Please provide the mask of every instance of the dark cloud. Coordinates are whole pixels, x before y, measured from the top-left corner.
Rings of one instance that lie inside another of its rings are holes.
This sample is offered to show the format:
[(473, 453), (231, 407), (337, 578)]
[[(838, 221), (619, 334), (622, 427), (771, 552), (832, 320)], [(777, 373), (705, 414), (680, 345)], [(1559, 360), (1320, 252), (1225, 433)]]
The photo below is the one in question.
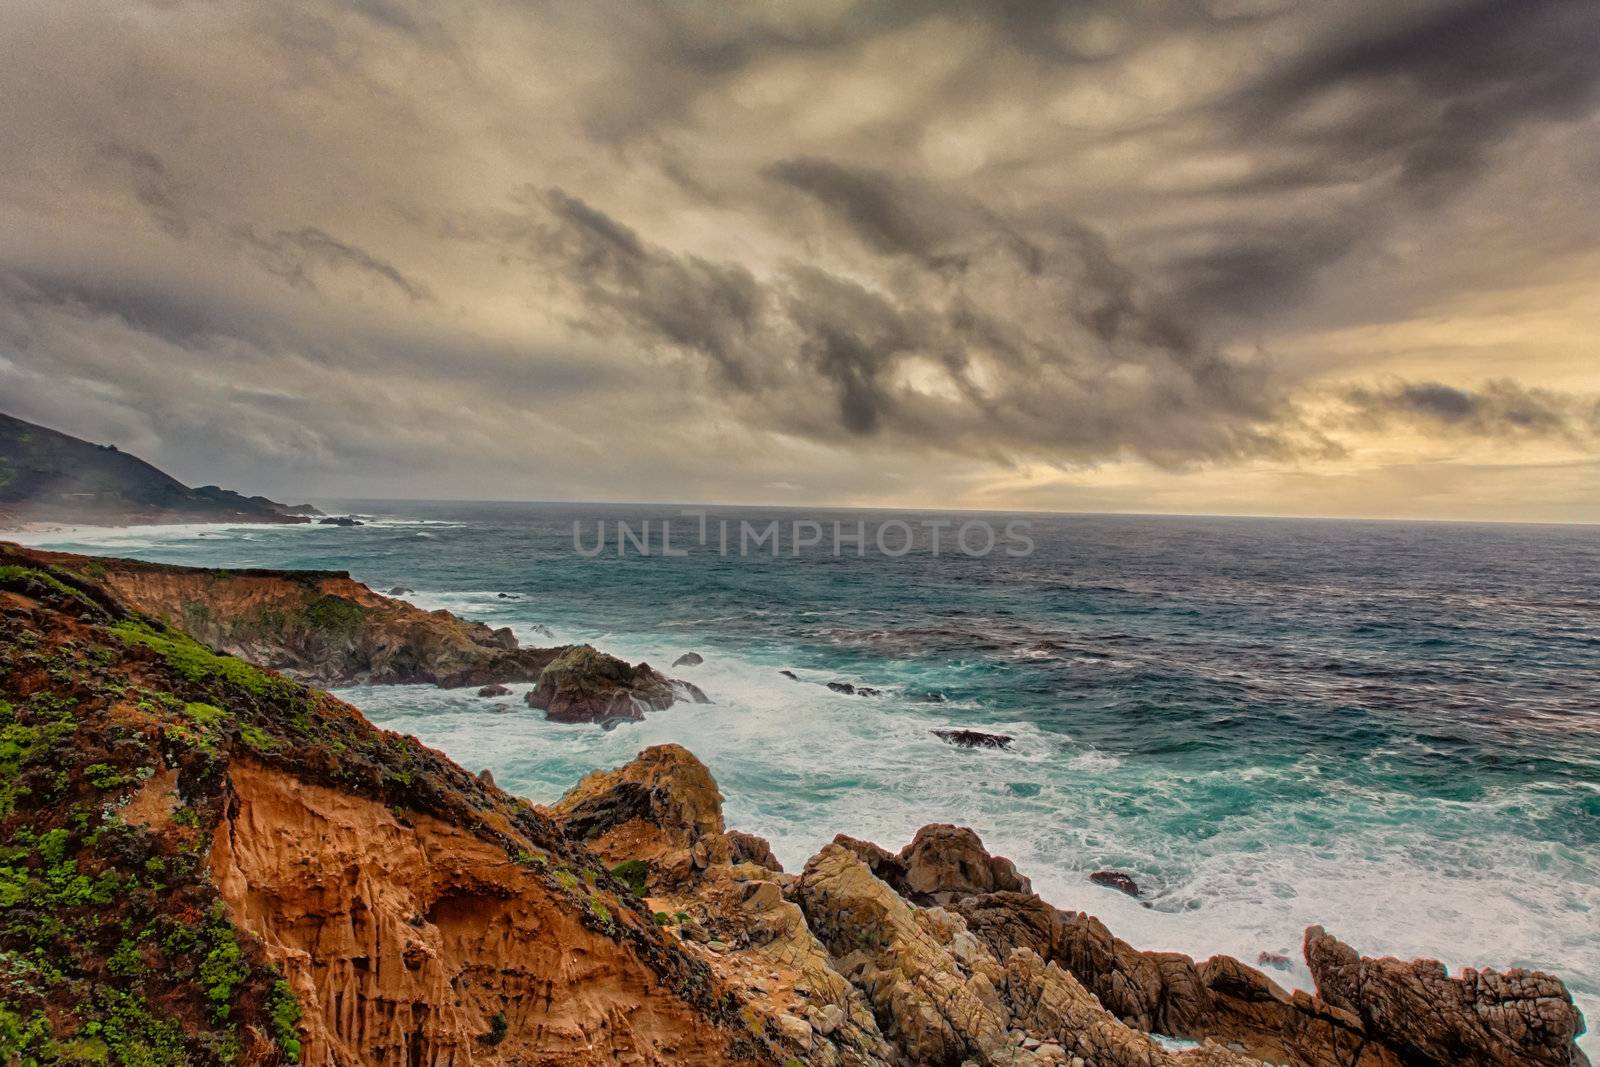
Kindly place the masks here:
[(1396, 423), (1489, 439), (1554, 438), (1581, 444), (1594, 444), (1600, 437), (1600, 399), (1547, 389), (1529, 388), (1511, 380), (1493, 380), (1473, 390), (1438, 382), (1391, 382), (1381, 386), (1351, 387), (1340, 398), (1349, 406), (1351, 418), (1369, 428), (1383, 428)]
[(1588, 112), (1600, 87), (1600, 65), (1594, 62), (1595, 41), (1600, 40), (1600, 6), (1583, 0), (1471, 0), (1425, 8), (1416, 16), (1407, 15), (1403, 6), (1303, 56), (1243, 95), (1240, 120), (1248, 132), (1279, 132), (1312, 106), (1338, 93), (1350, 92), (1357, 100), (1340, 123), (1319, 123), (1313, 133), (1321, 153), (1397, 166), (1399, 185), (1430, 194), (1466, 179), (1513, 126), (1534, 118), (1576, 118)]
[(426, 287), (410, 278), (393, 265), (356, 246), (337, 239), (318, 227), (306, 226), (298, 229), (261, 232), (247, 226), (234, 229), (234, 235), (254, 252), (259, 263), (269, 272), (298, 287), (317, 290), (316, 276), (319, 271), (346, 272), (367, 277), (390, 286), (410, 301), (432, 301), (432, 295)]
[(500, 232), (542, 257), (542, 265), (582, 300), (580, 320), (636, 344), (704, 357), (743, 416), (822, 442), (880, 435), (911, 447), (1087, 462), (1133, 453), (1163, 465), (1297, 448), (1272, 423), (1285, 412), (1285, 396), (1264, 364), (1232, 360), (1200, 341), (1112, 257), (1103, 239), (1069, 221), (1026, 240), (980, 204), (911, 183), (821, 160), (778, 163), (768, 173), (820, 205), (858, 269), (846, 274), (794, 262), (769, 277), (644, 242), (635, 230), (563, 191), (551, 190), (532, 206), (532, 217)]

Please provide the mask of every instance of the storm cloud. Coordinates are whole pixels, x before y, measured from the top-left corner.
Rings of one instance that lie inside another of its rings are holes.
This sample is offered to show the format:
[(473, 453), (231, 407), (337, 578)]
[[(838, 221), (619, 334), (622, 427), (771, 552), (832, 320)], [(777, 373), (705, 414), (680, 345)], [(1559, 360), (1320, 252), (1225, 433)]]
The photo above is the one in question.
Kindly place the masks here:
[[(141, 449), (188, 479), (284, 493), (1074, 505), (1113, 484), (1127, 507), (1185, 477), (1235, 494), (1206, 508), (1271, 511), (1285, 478), (1337, 485), (1326, 507), (1344, 511), (1351, 478), (1389, 486), (1432, 463), (1517, 462), (1534, 471), (1597, 458), (1594, 277), (1600, 274), (1599, 5), (1577, 1), (1164, 0), (1156, 4), (819, 0), (815, 3), (531, 5), (472, 0), (444, 9), (412, 0), (135, 3), (13, 4), (0, 21), (0, 410)], [(1600, 496), (1552, 482), (1551, 515), (1600, 517)], [(1489, 490), (1459, 507), (1492, 512)]]

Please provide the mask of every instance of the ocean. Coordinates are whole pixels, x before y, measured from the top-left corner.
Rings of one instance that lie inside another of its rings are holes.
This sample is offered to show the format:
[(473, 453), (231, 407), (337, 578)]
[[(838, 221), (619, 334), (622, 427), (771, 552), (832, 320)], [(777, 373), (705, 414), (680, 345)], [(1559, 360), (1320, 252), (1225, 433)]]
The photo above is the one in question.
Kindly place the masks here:
[[(26, 540), (53, 548), (207, 566), (343, 568), (380, 591), (406, 585), (415, 603), (510, 627), (529, 643), (585, 641), (697, 683), (715, 703), (677, 706), (615, 729), (549, 724), (521, 703), (417, 686), (341, 689), (379, 725), (411, 734), (532, 801), (551, 802), (588, 770), (621, 764), (646, 745), (678, 741), (708, 763), (725, 794), (729, 825), (766, 836), (790, 871), (839, 832), (897, 849), (929, 821), (970, 825), (1057, 906), (1094, 913), (1135, 946), (1256, 960), (1265, 952), (1295, 961), (1268, 970), (1286, 985), (1310, 988), (1298, 949), (1303, 927), (1318, 922), (1366, 954), (1440, 958), (1449, 965), (1535, 966), (1563, 976), (1593, 1023), (1600, 1010), (1600, 527), (1125, 516), (994, 516), (708, 508), (708, 544), (698, 544), (698, 521), (666, 506), (350, 501), (322, 505), (372, 517), (364, 527), (160, 527), (33, 534)], [(968, 555), (949, 544), (955, 526), (1025, 521), (1031, 553)], [(674, 520), (674, 556), (616, 551), (615, 520)], [(779, 555), (717, 550), (719, 523), (783, 529)], [(1009, 751), (954, 748), (930, 732), (952, 726), (1012, 734)], [(1139, 901), (1086, 881), (1097, 868), (1128, 871), (1147, 892)], [(903, 555), (882, 555), (872, 546), (883, 523), (902, 523), (917, 539)], [(832, 546), (832, 522), (865, 524), (867, 552)], [(788, 532), (796, 519), (818, 522), (824, 537), (795, 555)], [(592, 559), (574, 550), (574, 521), (588, 551), (601, 521), (613, 536)], [(830, 691), (832, 681), (881, 690), (870, 697)], [(948, 519), (941, 552), (933, 552), (930, 525)], [(691, 650), (704, 664), (669, 668)]]

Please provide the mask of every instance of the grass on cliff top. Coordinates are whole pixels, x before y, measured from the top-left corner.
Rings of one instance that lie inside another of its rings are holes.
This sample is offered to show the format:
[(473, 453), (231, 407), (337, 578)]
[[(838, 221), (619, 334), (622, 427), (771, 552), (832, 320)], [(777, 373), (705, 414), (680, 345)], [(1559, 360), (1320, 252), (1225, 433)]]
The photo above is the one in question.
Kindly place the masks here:
[(242, 660), (215, 652), (181, 631), (174, 629), (158, 631), (142, 621), (130, 619), (116, 623), (110, 627), (111, 632), (126, 643), (146, 647), (162, 656), (180, 675), (195, 683), (223, 680), (259, 698), (281, 697), (291, 698), (297, 694), (299, 688), (286, 679), (275, 677)]

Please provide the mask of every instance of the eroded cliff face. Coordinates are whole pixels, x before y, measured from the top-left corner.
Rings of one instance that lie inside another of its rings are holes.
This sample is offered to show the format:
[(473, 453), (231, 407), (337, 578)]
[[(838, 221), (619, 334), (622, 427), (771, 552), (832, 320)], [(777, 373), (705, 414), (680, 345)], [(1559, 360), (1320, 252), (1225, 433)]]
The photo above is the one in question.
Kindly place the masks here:
[[(608, 891), (592, 889), (556, 859), (530, 851), (522, 863), (463, 829), (424, 815), (398, 816), (379, 803), (323, 787), (309, 786), (259, 766), (238, 763), (230, 770), (231, 800), (213, 838), (208, 866), (235, 923), (261, 940), (268, 958), (283, 970), (302, 1005), (303, 1063), (313, 1067), (374, 1063), (405, 1067), (515, 1064), (650, 1063), (714, 1064), (738, 1059), (729, 1037), (670, 989), (628, 946), (584, 924), (583, 916), (618, 924), (635, 920)], [(552, 887), (537, 871), (551, 866), (575, 881), (571, 893)]]

